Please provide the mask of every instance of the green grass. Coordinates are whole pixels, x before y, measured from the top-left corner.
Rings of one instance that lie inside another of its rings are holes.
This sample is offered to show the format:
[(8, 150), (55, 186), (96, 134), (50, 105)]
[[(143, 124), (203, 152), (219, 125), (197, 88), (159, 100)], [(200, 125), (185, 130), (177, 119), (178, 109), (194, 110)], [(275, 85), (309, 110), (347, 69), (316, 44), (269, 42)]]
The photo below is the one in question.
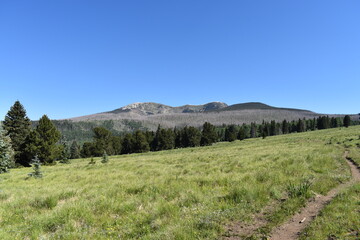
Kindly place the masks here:
[(307, 198), (314, 192), (324, 194), (334, 187), (350, 178), (350, 174), (347, 164), (342, 158), (344, 140), (360, 134), (360, 127), (344, 128), (279, 136), (216, 144), (210, 147), (192, 148), (142, 154), (125, 155), (109, 157), (109, 163), (101, 165), (99, 157), (94, 165), (88, 165), (89, 159), (73, 160), (71, 164), (59, 164), (55, 166), (43, 166), (43, 179), (27, 178), (27, 174), (33, 170), (28, 168), (14, 169), (8, 174), (0, 174), (0, 235), (2, 239), (167, 239), (217, 239), (224, 231), (225, 224), (232, 221), (252, 222), (252, 216), (269, 204), (274, 204), (274, 209), (269, 216), (270, 224), (260, 231), (268, 232), (272, 226), (282, 222), (302, 206)]
[(343, 191), (334, 198), (329, 205), (326, 206), (321, 213), (309, 227), (305, 230), (300, 239), (304, 240), (308, 239), (360, 239), (360, 220), (359, 216), (360, 210), (360, 183), (357, 183)]
[[(360, 183), (356, 183), (344, 190), (333, 199), (330, 204), (326, 206), (318, 217), (306, 229), (302, 235), (301, 239), (360, 239)], [(357, 132), (354, 131), (352, 135), (346, 137), (342, 142), (342, 143), (349, 152), (349, 156), (359, 167), (360, 163), (360, 137), (355, 136)]]

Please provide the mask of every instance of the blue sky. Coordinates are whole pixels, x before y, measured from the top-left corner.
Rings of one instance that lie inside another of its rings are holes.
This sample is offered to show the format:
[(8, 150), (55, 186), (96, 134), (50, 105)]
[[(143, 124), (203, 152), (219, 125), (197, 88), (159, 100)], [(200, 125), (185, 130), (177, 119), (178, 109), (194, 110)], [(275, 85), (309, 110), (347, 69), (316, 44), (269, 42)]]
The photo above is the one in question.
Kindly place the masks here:
[(307, 109), (323, 113), (358, 113), (360, 98), (360, 1), (307, 0), (303, 1), (251, 0), (218, 1), (206, 0), (156, 1), (140, 0), (118, 1), (63, 0), (51, 1), (6, 0), (0, 2), (0, 85), (2, 90), (0, 96), (0, 118), (3, 118), (13, 103), (18, 99), (24, 105), (30, 118), (35, 120), (46, 114), (53, 119), (61, 119), (112, 110), (134, 102), (157, 102), (175, 106), (187, 104), (201, 104), (213, 101), (221, 101), (231, 104), (254, 101), (259, 101), (275, 106)]

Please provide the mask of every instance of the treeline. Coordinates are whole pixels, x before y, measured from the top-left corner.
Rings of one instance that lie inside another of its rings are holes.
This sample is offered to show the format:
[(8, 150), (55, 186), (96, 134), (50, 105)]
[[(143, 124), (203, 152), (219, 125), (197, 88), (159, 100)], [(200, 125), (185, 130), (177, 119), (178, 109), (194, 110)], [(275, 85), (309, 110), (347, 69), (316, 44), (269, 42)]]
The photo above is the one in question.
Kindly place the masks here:
[(157, 131), (144, 131), (138, 130), (133, 133), (129, 133), (122, 137), (112, 135), (112, 132), (102, 127), (97, 127), (93, 129), (93, 141), (84, 143), (80, 152), (80, 156), (86, 158), (86, 157), (101, 156), (105, 153), (113, 155), (148, 152), (190, 147), (205, 146), (221, 141), (228, 141), (243, 140), (249, 138), (264, 137), (299, 132), (311, 131), (323, 129), (340, 127), (344, 126), (347, 127), (353, 124), (358, 124), (358, 122), (351, 122), (350, 117), (346, 116), (343, 118), (339, 118), (324, 116), (312, 119), (300, 119), (297, 121), (289, 121), (285, 120), (280, 123), (273, 121), (267, 122), (263, 121), (260, 125), (255, 123), (239, 125), (232, 125), (217, 127), (207, 122), (201, 128), (189, 127), (169, 129), (163, 128), (159, 125)]
[(264, 137), (296, 132), (300, 132), (339, 127), (343, 126), (347, 127), (353, 124), (359, 124), (359, 121), (352, 121), (348, 115), (343, 118), (338, 118), (323, 116), (312, 119), (301, 119), (289, 122), (285, 120), (281, 122), (272, 121), (268, 122), (264, 121), (260, 124), (253, 123), (240, 125), (229, 125), (215, 126), (207, 122), (200, 128), (190, 126), (181, 128), (163, 128), (159, 125), (156, 131), (140, 130), (120, 136), (115, 134), (104, 127), (98, 126), (93, 128), (93, 136), (91, 141), (80, 144), (75, 141), (68, 142), (61, 134), (54, 123), (45, 115), (42, 116), (35, 126), (32, 127), (30, 121), (22, 104), (17, 100), (7, 113), (4, 120), (0, 126), (0, 173), (7, 172), (9, 168), (20, 166), (28, 166), (32, 163), (33, 159), (37, 159), (43, 164), (54, 164), (58, 161), (68, 164), (68, 160), (77, 158), (148, 152), (149, 151), (158, 151), (178, 148), (182, 148), (202, 146), (207, 146), (219, 141), (227, 141), (242, 140), (248, 138)]

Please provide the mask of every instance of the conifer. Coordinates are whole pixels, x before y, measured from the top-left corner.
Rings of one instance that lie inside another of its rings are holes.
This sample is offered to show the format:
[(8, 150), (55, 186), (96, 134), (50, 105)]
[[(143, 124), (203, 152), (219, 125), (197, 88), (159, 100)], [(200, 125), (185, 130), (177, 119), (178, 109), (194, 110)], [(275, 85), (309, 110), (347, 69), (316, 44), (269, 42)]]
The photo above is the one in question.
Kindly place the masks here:
[(27, 165), (26, 157), (24, 157), (24, 153), (25, 141), (31, 130), (30, 126), (31, 124), (29, 119), (26, 114), (26, 111), (22, 104), (17, 100), (10, 109), (5, 117), (3, 124), (4, 130), (6, 131), (6, 135), (10, 137), (12, 147), (14, 151), (14, 157), (16, 164)]
[(105, 150), (103, 153), (103, 154), (101, 162), (104, 164), (109, 162), (109, 159), (107, 154)]
[(27, 174), (31, 177), (38, 178), (42, 178), (43, 176), (41, 169), (41, 162), (36, 154), (35, 156), (31, 163), (33, 167), (34, 172)]

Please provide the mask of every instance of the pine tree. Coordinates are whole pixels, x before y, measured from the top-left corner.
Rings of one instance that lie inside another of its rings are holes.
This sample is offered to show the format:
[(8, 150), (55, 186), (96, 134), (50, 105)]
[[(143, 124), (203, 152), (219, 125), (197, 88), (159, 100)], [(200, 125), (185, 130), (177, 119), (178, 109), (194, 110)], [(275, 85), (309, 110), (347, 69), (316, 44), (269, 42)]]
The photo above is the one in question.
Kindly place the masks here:
[(29, 134), (31, 130), (30, 126), (31, 124), (29, 119), (26, 114), (26, 111), (23, 106), (19, 101), (16, 101), (10, 109), (7, 114), (3, 123), (4, 129), (7, 133), (11, 140), (12, 147), (15, 153), (15, 162), (22, 165), (27, 166), (28, 164), (24, 155), (25, 139)]
[(105, 150), (103, 153), (103, 154), (101, 162), (104, 164), (109, 162), (109, 159), (107, 154)]
[(40, 120), (35, 130), (30, 132), (29, 136), (26, 140), (25, 151), (27, 155), (28, 159), (37, 155), (40, 161), (44, 163), (49, 164), (54, 163), (55, 160), (61, 158), (62, 146), (56, 144), (59, 140), (61, 136), (60, 132), (56, 128), (49, 118), (45, 114)]
[(150, 149), (149, 143), (148, 143), (145, 135), (139, 130), (137, 130), (134, 135), (133, 150), (133, 152), (140, 153), (144, 152), (148, 152)]
[(11, 145), (11, 138), (5, 135), (5, 131), (2, 129), (1, 122), (0, 125), (0, 174), (3, 173), (8, 172), (10, 168), (14, 166), (14, 162), (13, 155), (14, 157), (14, 152)]
[(123, 137), (122, 148), (121, 153), (124, 154), (126, 154), (133, 153), (133, 149), (134, 141), (132, 134), (126, 134), (124, 138)]
[(351, 120), (349, 115), (346, 115), (344, 118), (343, 123), (346, 128), (350, 126), (351, 122)]
[(33, 167), (34, 172), (27, 174), (31, 177), (38, 178), (42, 178), (43, 176), (41, 169), (41, 161), (39, 159), (37, 155), (35, 155), (35, 156), (31, 163)]
[(305, 124), (304, 120), (300, 119), (299, 118), (297, 125), (297, 131), (299, 132), (303, 132), (307, 129), (305, 129)]
[(225, 130), (225, 141), (227, 141), (231, 142), (236, 140), (237, 138), (237, 131), (235, 125), (229, 125), (231, 126), (227, 126)]
[(251, 123), (250, 132), (250, 137), (252, 138), (256, 138), (257, 136), (256, 125), (257, 124), (253, 122)]
[(188, 147), (193, 147), (200, 146), (201, 137), (201, 133), (200, 130), (194, 127), (191, 126), (187, 128), (187, 134), (186, 134), (188, 138), (187, 143), (188, 141)]
[(70, 159), (76, 159), (80, 158), (80, 149), (76, 141), (74, 140), (71, 145), (70, 150)]
[(276, 135), (276, 123), (273, 119), (270, 124), (270, 136), (272, 136)]
[(216, 142), (217, 140), (217, 135), (215, 127), (210, 123), (206, 122), (203, 124), (203, 128), (201, 136), (201, 140), (200, 142), (201, 146), (205, 146), (210, 145)]
[(240, 140), (244, 140), (246, 137), (245, 126), (241, 126), (238, 133), (238, 139)]
[(65, 142), (64, 142), (61, 147), (62, 147), (60, 159), (60, 163), (69, 164), (70, 162), (69, 158), (70, 156), (68, 147)]

